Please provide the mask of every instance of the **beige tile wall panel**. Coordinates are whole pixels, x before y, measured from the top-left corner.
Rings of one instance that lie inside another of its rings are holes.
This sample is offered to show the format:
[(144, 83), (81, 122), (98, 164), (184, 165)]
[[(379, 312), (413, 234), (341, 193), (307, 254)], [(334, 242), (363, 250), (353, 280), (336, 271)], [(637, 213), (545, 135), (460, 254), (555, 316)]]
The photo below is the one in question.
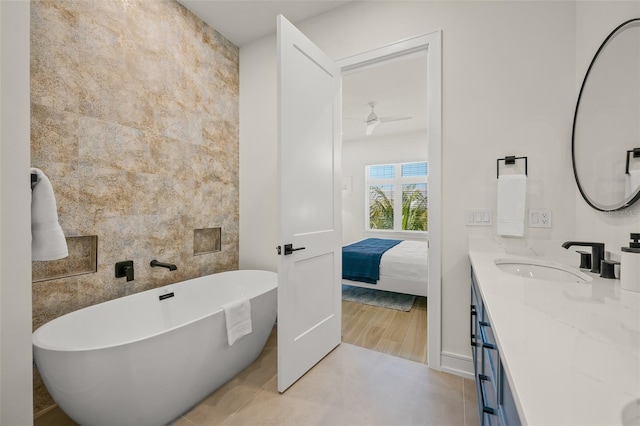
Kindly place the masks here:
[[(33, 284), (33, 329), (59, 316), (90, 305), (159, 286), (238, 267), (238, 133), (239, 49), (174, 1), (134, 1), (114, 0), (92, 1), (31, 1), (31, 163), (49, 175), (56, 195), (61, 226), (66, 236), (99, 235), (97, 273), (42, 282)], [(193, 229), (220, 227), (222, 231), (221, 252), (194, 256)], [(136, 280), (129, 282), (114, 277), (114, 262), (134, 259)], [(37, 374), (35, 374), (35, 412), (53, 404)], [(177, 264), (177, 271), (149, 267), (151, 259)]]

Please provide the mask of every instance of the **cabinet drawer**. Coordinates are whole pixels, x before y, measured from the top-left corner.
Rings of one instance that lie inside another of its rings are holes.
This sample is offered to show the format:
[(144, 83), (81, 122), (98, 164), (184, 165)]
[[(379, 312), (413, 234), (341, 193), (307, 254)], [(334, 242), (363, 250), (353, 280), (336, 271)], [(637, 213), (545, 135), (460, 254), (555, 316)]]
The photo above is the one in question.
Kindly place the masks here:
[(498, 375), (499, 354), (498, 353), (497, 346), (494, 341), (492, 342), (487, 336), (487, 331), (491, 329), (485, 326), (479, 325), (480, 333), (480, 345), (483, 349), (484, 365), (484, 373), (487, 375), (491, 375), (495, 383), (497, 383)]
[(487, 397), (486, 403), (490, 404), (492, 406), (497, 407), (498, 399), (497, 400), (498, 390), (498, 365), (496, 361), (497, 355), (497, 351), (484, 348), (482, 352), (483, 366), (482, 370), (483, 374), (487, 379), (485, 384)]
[(509, 382), (502, 368), (501, 367), (500, 376), (500, 415), (502, 424), (510, 426), (520, 426), (521, 424)]
[(485, 314), (481, 320), (480, 324), (482, 328), (483, 336), (483, 342), (487, 343), (497, 347), (495, 337), (490, 323), (487, 315)]
[(480, 394), (478, 399), (479, 401), (479, 411), (484, 414), (489, 414), (493, 416), (497, 419), (498, 410), (496, 389), (495, 384), (491, 382), (491, 378), (482, 374), (477, 377), (479, 381), (479, 386)]
[(498, 419), (497, 416), (486, 413), (483, 413), (483, 421), (481, 424), (484, 426), (495, 426), (499, 425)]
[(498, 353), (497, 346), (493, 337), (493, 333), (488, 322), (484, 321), (479, 321), (477, 326), (478, 330), (478, 345), (482, 348), (483, 356), (483, 373), (488, 376), (491, 376), (494, 382), (497, 383), (498, 375), (499, 354)]

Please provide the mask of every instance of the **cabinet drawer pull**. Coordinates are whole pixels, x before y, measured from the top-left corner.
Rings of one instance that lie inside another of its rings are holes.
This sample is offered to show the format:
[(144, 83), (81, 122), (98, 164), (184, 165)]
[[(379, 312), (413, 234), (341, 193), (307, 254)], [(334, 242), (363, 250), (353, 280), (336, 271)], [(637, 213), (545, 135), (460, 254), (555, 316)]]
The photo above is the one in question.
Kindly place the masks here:
[(478, 346), (477, 345), (475, 341), (475, 340), (477, 336), (475, 335), (473, 331), (474, 319), (477, 315), (476, 306), (472, 304), (470, 307), (471, 308), (470, 319), (470, 343), (472, 347)]
[(497, 414), (497, 410), (496, 409), (486, 405), (486, 393), (485, 388), (484, 386), (486, 381), (490, 381), (490, 378), (488, 376), (480, 374), (478, 377), (480, 381), (481, 400), (482, 404), (482, 412), (490, 414), (495, 415)]
[(490, 343), (482, 342), (482, 347), (488, 349), (494, 350), (497, 349), (495, 345)]
[(484, 321), (480, 321), (479, 324), (479, 328), (482, 347), (493, 350), (497, 349), (496, 345), (492, 343), (488, 342), (484, 328), (488, 323)]

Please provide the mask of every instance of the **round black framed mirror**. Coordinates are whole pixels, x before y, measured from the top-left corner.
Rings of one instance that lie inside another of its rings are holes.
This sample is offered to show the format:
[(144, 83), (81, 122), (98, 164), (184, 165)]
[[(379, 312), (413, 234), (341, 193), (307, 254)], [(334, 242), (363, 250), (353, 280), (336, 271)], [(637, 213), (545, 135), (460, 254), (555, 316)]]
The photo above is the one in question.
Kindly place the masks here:
[(634, 18), (620, 24), (607, 36), (592, 59), (581, 86), (575, 109), (572, 133), (572, 158), (574, 174), (579, 191), (586, 202), (595, 209), (606, 212), (627, 208), (640, 198), (640, 18)]

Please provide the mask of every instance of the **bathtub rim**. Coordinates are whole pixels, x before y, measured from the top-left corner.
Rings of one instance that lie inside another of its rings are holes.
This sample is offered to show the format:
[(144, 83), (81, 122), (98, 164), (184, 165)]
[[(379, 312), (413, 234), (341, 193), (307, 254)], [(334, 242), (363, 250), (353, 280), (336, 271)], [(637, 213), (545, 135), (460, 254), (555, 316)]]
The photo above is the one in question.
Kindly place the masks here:
[(126, 297), (157, 291), (169, 286), (173, 286), (193, 280), (223, 274), (231, 274), (241, 272), (261, 272), (275, 275), (275, 281), (273, 285), (265, 290), (252, 295), (251, 300), (266, 294), (271, 291), (276, 290), (278, 286), (277, 273), (272, 271), (251, 269), (252, 270), (237, 270), (220, 272), (173, 283), (118, 298), (112, 299), (82, 308), (65, 314), (55, 318), (42, 325), (32, 332), (32, 344), (33, 350), (45, 350), (57, 352), (86, 352), (118, 348), (153, 338), (164, 334), (169, 333), (194, 323), (211, 317), (224, 311), (220, 304), (217, 309), (204, 315), (198, 316), (191, 320), (155, 333), (151, 333), (142, 337), (121, 341), (116, 344), (77, 348), (71, 347), (56, 346), (44, 343), (39, 339), (39, 335), (45, 332), (47, 327), (59, 319), (87, 310), (96, 306), (115, 302), (119, 299)]

